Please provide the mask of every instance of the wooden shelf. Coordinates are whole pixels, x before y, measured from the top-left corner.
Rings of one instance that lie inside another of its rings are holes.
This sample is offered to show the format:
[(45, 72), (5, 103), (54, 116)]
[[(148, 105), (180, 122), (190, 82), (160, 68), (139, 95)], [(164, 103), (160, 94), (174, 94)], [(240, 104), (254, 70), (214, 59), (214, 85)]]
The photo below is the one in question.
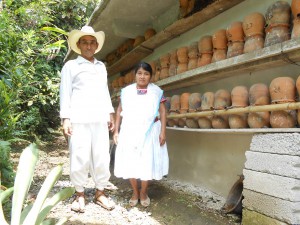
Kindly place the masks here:
[(213, 133), (224, 134), (222, 133), (231, 134), (246, 134), (265, 133), (298, 133), (300, 132), (300, 128), (266, 128), (254, 129), (250, 128), (240, 129), (199, 129), (189, 128), (171, 127), (167, 127), (168, 130), (184, 131), (189, 132), (211, 133)]
[(140, 45), (135, 48), (112, 65), (107, 67), (108, 75), (111, 76), (121, 71), (129, 69), (141, 60), (152, 53), (154, 49), (182, 34), (207, 21), (212, 18), (232, 7), (244, 1), (245, 0), (218, 0), (209, 5), (205, 8), (200, 11), (195, 13), (187, 18), (180, 19), (176, 21), (168, 27), (163, 30), (144, 42)]
[(248, 53), (237, 56), (213, 63), (191, 70), (187, 71), (183, 73), (160, 80), (155, 83), (159, 86), (165, 91), (202, 84), (213, 81), (222, 79), (228, 77), (236, 76), (242, 73), (256, 71), (269, 68), (276, 67), (288, 64), (292, 64), (300, 61), (300, 38), (290, 40), (270, 46)]

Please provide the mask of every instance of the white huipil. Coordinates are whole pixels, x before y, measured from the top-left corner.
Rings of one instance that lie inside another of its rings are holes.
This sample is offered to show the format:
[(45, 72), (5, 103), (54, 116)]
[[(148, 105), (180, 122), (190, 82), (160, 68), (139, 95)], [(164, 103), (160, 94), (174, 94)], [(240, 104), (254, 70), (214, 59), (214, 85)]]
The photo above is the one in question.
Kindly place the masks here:
[(160, 180), (164, 175), (168, 174), (169, 165), (169, 161), (167, 149), (167, 145), (160, 146), (159, 139), (161, 128), (161, 124), (160, 120), (154, 121), (159, 112), (159, 107), (163, 92), (158, 86), (150, 83), (147, 88), (147, 93), (141, 95), (137, 94), (136, 84), (130, 85), (122, 89), (121, 96), (122, 113), (121, 111), (122, 121), (115, 156), (115, 165), (114, 172), (116, 177), (121, 177), (125, 179), (134, 178), (144, 180)]
[(93, 63), (80, 56), (74, 60), (69, 60), (64, 66), (61, 73), (60, 96), (60, 118), (69, 118), (72, 124), (73, 133), (69, 140), (70, 158), (71, 163), (70, 172), (70, 178), (72, 183), (75, 187), (76, 191), (83, 192), (88, 176), (89, 171), (95, 183), (96, 188), (102, 190), (109, 184), (110, 173), (109, 168), (110, 159), (109, 150), (109, 134), (107, 122), (110, 122), (110, 113), (114, 113), (107, 84), (107, 72), (104, 64), (95, 59)]

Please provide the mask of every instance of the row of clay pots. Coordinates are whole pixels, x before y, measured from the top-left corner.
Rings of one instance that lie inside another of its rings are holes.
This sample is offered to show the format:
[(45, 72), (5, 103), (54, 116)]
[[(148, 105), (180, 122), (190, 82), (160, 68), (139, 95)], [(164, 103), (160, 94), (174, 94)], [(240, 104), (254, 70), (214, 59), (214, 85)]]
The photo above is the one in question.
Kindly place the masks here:
[[(244, 86), (237, 86), (233, 88), (231, 92), (224, 89), (221, 89), (214, 93), (212, 92), (206, 92), (202, 95), (199, 93), (184, 93), (167, 98), (167, 104), (166, 104), (169, 115), (176, 114), (181, 114), (190, 112), (216, 110), (240, 107), (245, 107), (251, 105), (262, 105), (277, 104), (291, 102), (295, 102), (296, 98), (296, 89), (298, 92), (298, 96), (300, 96), (300, 75), (296, 82), (291, 77), (280, 77), (273, 79), (269, 86), (262, 83), (257, 83), (248, 88)], [(295, 110), (284, 110), (280, 111), (247, 113), (227, 115), (210, 116), (194, 118), (167, 119), (167, 125), (171, 127), (175, 126), (182, 127), (207, 129), (212, 128), (220, 129), (231, 128), (239, 129), (240, 128), (262, 128), (266, 127), (279, 128), (292, 128), (299, 124), (300, 124), (300, 113)]]
[(156, 32), (153, 28), (149, 28), (145, 31), (144, 35), (140, 35), (136, 37), (133, 39), (129, 39), (127, 40), (123, 43), (114, 51), (106, 55), (106, 61), (108, 65), (109, 66), (116, 62), (117, 61), (133, 49), (145, 41), (149, 39), (156, 34)]

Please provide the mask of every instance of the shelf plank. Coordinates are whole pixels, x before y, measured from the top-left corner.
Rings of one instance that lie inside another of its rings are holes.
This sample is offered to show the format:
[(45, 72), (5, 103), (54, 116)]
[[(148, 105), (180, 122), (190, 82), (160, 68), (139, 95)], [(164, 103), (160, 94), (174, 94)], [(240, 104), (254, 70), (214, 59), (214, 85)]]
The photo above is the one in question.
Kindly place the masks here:
[(171, 127), (167, 127), (167, 130), (171, 130), (182, 131), (191, 132), (210, 133), (225, 134), (223, 133), (230, 134), (246, 134), (265, 133), (298, 133), (300, 132), (300, 128), (266, 128), (254, 129), (250, 128), (240, 129), (199, 129), (189, 128)]
[(124, 56), (119, 60), (112, 65), (107, 67), (108, 75), (111, 76), (119, 72), (129, 69), (141, 60), (152, 53), (154, 49), (158, 47), (176, 37), (184, 33), (205, 22), (221, 13), (238, 4), (245, 0), (218, 0), (209, 5), (205, 8), (198, 12), (197, 12), (186, 18), (180, 19), (176, 21), (166, 28), (149, 39), (142, 43)]
[(235, 76), (241, 73), (250, 72), (261, 70), (273, 67), (276, 67), (288, 64), (293, 64), (293, 62), (300, 62), (300, 38), (290, 40), (270, 46), (248, 53), (237, 56), (213, 63), (169, 77), (159, 81), (155, 83), (166, 91), (206, 83), (217, 80), (223, 79), (223, 78)]

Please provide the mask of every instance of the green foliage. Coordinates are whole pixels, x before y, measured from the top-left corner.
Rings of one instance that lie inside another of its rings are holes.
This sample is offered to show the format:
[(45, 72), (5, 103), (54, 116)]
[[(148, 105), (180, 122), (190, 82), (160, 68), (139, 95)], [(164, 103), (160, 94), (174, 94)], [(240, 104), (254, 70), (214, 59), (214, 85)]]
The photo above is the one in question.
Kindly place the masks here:
[[(0, 192), (0, 224), (8, 224), (3, 213), (2, 207), (2, 203), (11, 195), (13, 190), (12, 204), (11, 213), (11, 225), (31, 225), (35, 224), (38, 225), (50, 220), (45, 219), (48, 214), (55, 205), (61, 201), (69, 197), (75, 193), (75, 189), (70, 187), (63, 189), (57, 193), (47, 201), (45, 201), (54, 185), (61, 176), (62, 174), (62, 166), (60, 165), (52, 169), (46, 178), (40, 190), (34, 203), (29, 205), (25, 207), (25, 199), (32, 182), (35, 166), (37, 162), (38, 158), (38, 150), (35, 144), (31, 144), (26, 148), (22, 152), (19, 163), (13, 188)], [(62, 224), (61, 221), (67, 221), (64, 217), (56, 224)], [(1, 179), (0, 182), (1, 185)]]
[(8, 140), (13, 137), (19, 137), (30, 140), (36, 137), (41, 138), (49, 137), (48, 128), (55, 129), (60, 125), (59, 114), (59, 73), (62, 67), (64, 58), (67, 51), (66, 40), (67, 34), (69, 30), (80, 28), (85, 24), (98, 2), (94, 0), (8, 0), (2, 3), (4, 7), (0, 15), (0, 98), (0, 135), (3, 140)]
[(6, 141), (0, 141), (0, 172), (1, 176), (2, 184), (7, 187), (11, 187), (13, 185), (14, 177), (15, 173), (13, 171), (13, 167), (12, 163), (10, 159), (10, 152), (11, 148), (10, 147), (10, 143)]

